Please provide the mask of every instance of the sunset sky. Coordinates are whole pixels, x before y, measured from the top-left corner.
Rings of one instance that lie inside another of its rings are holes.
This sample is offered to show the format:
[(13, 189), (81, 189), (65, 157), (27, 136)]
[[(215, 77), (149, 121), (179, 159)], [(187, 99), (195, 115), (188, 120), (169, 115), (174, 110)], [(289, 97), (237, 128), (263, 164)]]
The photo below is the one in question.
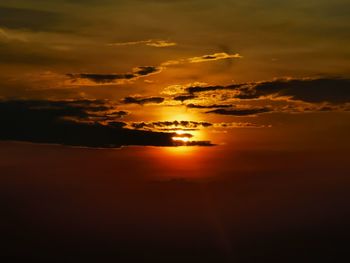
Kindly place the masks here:
[(350, 219), (348, 205), (350, 146), (350, 2), (346, 0), (249, 0), (243, 1), (225, 0), (1, 0), (0, 8), (0, 206), (5, 216), (2, 220), (9, 253), (19, 260), (25, 253), (39, 262), (105, 262), (108, 257), (116, 260), (135, 257), (136, 262), (207, 262), (271, 262), (272, 258), (284, 262), (319, 262), (317, 258), (334, 258), (342, 250), (344, 222)]

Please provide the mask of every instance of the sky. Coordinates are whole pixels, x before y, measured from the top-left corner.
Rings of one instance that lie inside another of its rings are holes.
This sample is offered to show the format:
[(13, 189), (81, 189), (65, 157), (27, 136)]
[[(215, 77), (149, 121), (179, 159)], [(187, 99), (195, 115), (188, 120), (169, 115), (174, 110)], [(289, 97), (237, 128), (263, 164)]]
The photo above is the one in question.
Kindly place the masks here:
[[(1, 209), (5, 212), (5, 239), (10, 240), (8, 250), (19, 257), (27, 253), (39, 262), (69, 262), (129, 258), (136, 250), (135, 261), (193, 262), (206, 260), (212, 262), (270, 262), (274, 259), (284, 262), (307, 262), (339, 256), (343, 245), (342, 232), (348, 219), (347, 194), (350, 141), (350, 2), (346, 0), (285, 0), (219, 0), (1, 0), (0, 5), (0, 160)], [(57, 246), (63, 249), (57, 256)]]
[[(180, 121), (209, 122), (217, 129), (221, 126), (271, 127), (276, 114), (329, 111), (348, 112), (349, 90), (349, 50), (347, 1), (280, 1), (223, 1), (216, 3), (209, 1), (16, 1), (4, 1), (0, 7), (0, 69), (1, 97), (4, 104), (12, 100), (71, 101), (82, 101), (86, 104), (105, 104), (105, 109), (90, 115), (99, 115), (104, 122), (124, 122), (125, 127), (134, 128), (137, 123), (148, 122), (140, 129), (156, 131), (185, 128), (182, 124), (169, 127), (154, 127), (153, 122)], [(63, 113), (55, 118), (79, 119), (88, 122), (95, 117), (67, 116)], [(270, 120), (262, 122), (245, 116), (269, 115)], [(191, 90), (191, 87), (207, 87), (222, 86), (218, 89)], [(66, 107), (81, 107), (81, 105), (61, 105), (62, 109)], [(84, 106), (80, 111), (92, 110)], [(198, 127), (186, 127), (194, 130)], [(224, 143), (220, 140), (215, 143)]]

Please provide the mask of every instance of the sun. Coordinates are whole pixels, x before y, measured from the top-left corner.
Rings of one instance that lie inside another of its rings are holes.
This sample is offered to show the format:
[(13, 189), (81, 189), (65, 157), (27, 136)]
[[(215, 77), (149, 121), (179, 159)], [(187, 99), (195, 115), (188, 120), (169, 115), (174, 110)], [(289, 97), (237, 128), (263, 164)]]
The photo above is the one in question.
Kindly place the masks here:
[(190, 140), (193, 136), (193, 135), (183, 130), (178, 130), (180, 131), (176, 131), (176, 133), (172, 138), (172, 140), (176, 142), (185, 144), (186, 146), (186, 143), (190, 142)]
[(174, 136), (176, 137), (172, 137), (172, 140), (179, 142), (181, 142), (186, 143), (190, 141), (190, 138), (186, 137)]

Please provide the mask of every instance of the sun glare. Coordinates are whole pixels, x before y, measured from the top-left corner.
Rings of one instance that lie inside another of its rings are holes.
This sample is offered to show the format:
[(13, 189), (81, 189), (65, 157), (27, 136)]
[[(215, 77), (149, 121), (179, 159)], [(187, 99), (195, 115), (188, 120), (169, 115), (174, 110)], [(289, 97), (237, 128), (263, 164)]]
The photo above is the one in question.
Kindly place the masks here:
[(175, 142), (176, 141), (186, 143), (190, 141), (190, 138), (186, 137), (182, 137), (176, 136), (172, 138)]

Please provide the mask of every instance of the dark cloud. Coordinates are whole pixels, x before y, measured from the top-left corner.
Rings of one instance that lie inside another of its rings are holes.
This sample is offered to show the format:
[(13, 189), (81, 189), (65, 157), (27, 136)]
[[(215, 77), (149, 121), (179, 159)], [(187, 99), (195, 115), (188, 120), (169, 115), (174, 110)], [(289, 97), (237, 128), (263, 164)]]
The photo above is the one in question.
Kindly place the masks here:
[(341, 103), (350, 102), (350, 79), (338, 78), (321, 78), (317, 79), (284, 79), (258, 83), (240, 89), (236, 97), (242, 99), (253, 99), (271, 95), (273, 96), (280, 97), (287, 96), (294, 100), (300, 100), (305, 102), (316, 103), (320, 102)]
[(115, 115), (120, 117), (120, 118), (128, 115), (130, 113), (126, 111), (118, 111), (112, 114), (114, 114)]
[(173, 142), (174, 146), (206, 146), (204, 147), (211, 146), (215, 146), (215, 144), (214, 144), (209, 141), (191, 141), (185, 142), (179, 141), (175, 141)]
[(129, 80), (136, 77), (134, 76), (136, 75), (129, 73), (131, 74), (94, 74), (86, 73), (72, 74), (70, 73), (66, 75), (73, 80), (75, 82), (79, 80), (80, 79), (87, 79), (96, 83), (97, 84), (102, 84), (113, 83), (118, 80)]
[(135, 122), (131, 124), (131, 128), (132, 127), (136, 129), (144, 129), (163, 130), (163, 129), (175, 131), (177, 130), (192, 129), (204, 128), (213, 126), (213, 124), (208, 122), (185, 121), (184, 121), (161, 121), (157, 122)]
[(137, 68), (136, 68), (134, 72), (135, 75), (140, 76), (146, 76), (160, 71), (161, 69), (157, 67), (149, 66), (141, 66)]
[(143, 77), (157, 73), (161, 72), (161, 68), (157, 67), (149, 66), (142, 66), (134, 69), (132, 73), (114, 74), (106, 74), (84, 73), (70, 73), (66, 74), (72, 81), (73, 83), (77, 84), (81, 84), (81, 80), (87, 80), (92, 82), (96, 84), (115, 84), (119, 82), (126, 81)]
[(218, 86), (196, 87), (189, 87), (185, 90), (191, 94), (196, 93), (214, 91), (227, 90), (232, 91), (235, 98), (243, 100), (248, 99), (257, 99), (270, 96), (278, 98), (288, 97), (293, 100), (298, 100), (311, 103), (319, 103), (323, 102), (336, 103), (345, 103), (350, 102), (350, 79), (342, 78), (306, 78), (304, 79), (278, 79), (271, 81), (236, 84), (228, 86)]
[(179, 101), (183, 102), (187, 100), (195, 99), (197, 97), (193, 95), (180, 95), (175, 97), (174, 98), (175, 101)]
[(136, 97), (128, 97), (124, 98), (121, 102), (125, 104), (137, 104), (141, 105), (148, 104), (159, 104), (163, 102), (164, 102), (165, 99), (161, 97), (145, 97), (147, 98), (140, 97), (134, 96)]
[(209, 91), (224, 90), (235, 90), (245, 84), (233, 84), (235, 85), (225, 86), (195, 86), (186, 88), (186, 91), (190, 93), (205, 92)]
[(244, 116), (247, 116), (259, 114), (264, 113), (271, 112), (272, 110), (268, 108), (253, 108), (251, 109), (218, 109), (206, 112), (207, 113), (213, 113), (223, 115)]
[(189, 104), (185, 106), (189, 108), (199, 109), (203, 109), (220, 108), (230, 108), (234, 105), (224, 104), (217, 104), (205, 105)]
[(106, 148), (133, 145), (170, 146), (190, 145), (207, 146), (211, 145), (210, 142), (194, 141), (186, 144), (173, 141), (174, 133), (169, 133), (127, 129), (125, 122), (109, 122), (107, 125), (100, 122), (79, 121), (78, 119), (89, 120), (92, 114), (110, 110), (110, 106), (103, 106), (102, 102), (96, 101), (0, 101), (0, 120), (1, 124), (0, 135), (0, 140), (26, 141), (36, 143), (42, 143), (59, 144), (73, 146), (95, 147)]

